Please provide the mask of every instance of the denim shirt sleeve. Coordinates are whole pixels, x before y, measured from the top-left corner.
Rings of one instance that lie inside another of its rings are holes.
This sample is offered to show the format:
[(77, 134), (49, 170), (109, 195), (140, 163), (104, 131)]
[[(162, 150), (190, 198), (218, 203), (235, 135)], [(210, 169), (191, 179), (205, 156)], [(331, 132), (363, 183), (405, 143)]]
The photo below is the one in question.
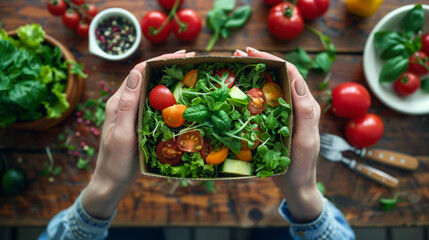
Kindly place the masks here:
[(82, 192), (71, 207), (58, 213), (49, 223), (46, 230), (37, 240), (56, 239), (66, 240), (71, 239), (83, 239), (87, 240), (94, 239), (104, 239), (107, 237), (110, 224), (116, 214), (116, 212), (108, 219), (102, 220), (91, 217), (85, 210), (82, 205), (81, 199), (84, 191)]
[(322, 210), (320, 215), (317, 219), (312, 222), (306, 223), (300, 223), (294, 222), (293, 218), (290, 213), (287, 204), (286, 200), (283, 200), (279, 207), (279, 212), (282, 217), (290, 224), (290, 232), (293, 239), (302, 240), (311, 240), (315, 239), (319, 240), (354, 240), (355, 236), (353, 231), (342, 213), (330, 202), (325, 198), (323, 198), (323, 205)]

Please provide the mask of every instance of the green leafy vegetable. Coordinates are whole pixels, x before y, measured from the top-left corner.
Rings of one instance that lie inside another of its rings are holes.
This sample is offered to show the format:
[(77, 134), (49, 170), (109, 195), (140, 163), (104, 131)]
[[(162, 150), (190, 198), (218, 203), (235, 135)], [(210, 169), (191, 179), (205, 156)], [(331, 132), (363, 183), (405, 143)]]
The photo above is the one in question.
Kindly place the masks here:
[(202, 123), (207, 119), (210, 114), (206, 106), (202, 105), (197, 105), (189, 108), (187, 108), (183, 114), (183, 118), (188, 121), (192, 121)]
[(381, 210), (386, 211), (390, 211), (394, 209), (399, 200), (399, 192), (396, 192), (393, 198), (388, 199), (386, 198), (380, 198), (380, 206)]
[(421, 4), (416, 4), (413, 9), (408, 12), (402, 20), (401, 23), (401, 27), (404, 31), (408, 32), (412, 32), (415, 34), (422, 30), (425, 18), (424, 16), (424, 12), (423, 8)]
[(397, 80), (401, 75), (408, 67), (409, 59), (403, 56), (398, 56), (388, 60), (384, 65), (380, 74), (379, 78), (379, 82), (382, 83), (389, 82), (393, 82)]
[(325, 184), (324, 186), (323, 182), (320, 182), (320, 181), (316, 183), (316, 186), (318, 190), (319, 190), (322, 195), (325, 195), (326, 189)]
[(221, 130), (229, 130), (231, 127), (232, 122), (228, 115), (225, 111), (221, 110), (218, 110), (214, 112), (213, 113), (211, 116), (211, 120), (214, 126), (215, 127)]
[(213, 5), (213, 9), (208, 12), (206, 20), (208, 29), (213, 30), (213, 34), (210, 38), (206, 50), (209, 51), (214, 47), (220, 36), (227, 38), (231, 33), (231, 29), (236, 29), (242, 27), (246, 23), (250, 16), (252, 11), (250, 6), (246, 5), (238, 8), (229, 16), (227, 14), (234, 10), (236, 1), (234, 0), (216, 0)]

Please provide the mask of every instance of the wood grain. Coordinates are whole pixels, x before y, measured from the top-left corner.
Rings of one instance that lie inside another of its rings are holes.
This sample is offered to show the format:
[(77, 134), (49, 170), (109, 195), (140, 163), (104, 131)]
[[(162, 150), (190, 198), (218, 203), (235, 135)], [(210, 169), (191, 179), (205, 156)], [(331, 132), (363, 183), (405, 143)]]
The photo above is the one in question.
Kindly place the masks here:
[[(370, 112), (378, 114), (384, 122), (384, 136), (374, 147), (410, 154), (417, 157), (421, 164), (415, 172), (403, 171), (365, 160), (352, 155), (348, 156), (386, 172), (399, 179), (398, 191), (403, 199), (392, 212), (379, 211), (379, 197), (392, 197), (396, 191), (375, 184), (343, 166), (320, 159), (318, 163), (318, 180), (323, 182), (327, 189), (326, 196), (341, 209), (352, 226), (359, 227), (398, 226), (429, 226), (429, 139), (429, 116), (409, 116), (395, 112), (385, 106), (373, 95)], [(216, 194), (207, 194), (201, 186), (180, 188), (172, 195), (167, 194), (173, 186), (160, 178), (141, 177), (120, 203), (113, 226), (221, 226), (246, 227), (285, 226), (286, 224), (277, 213), (277, 207), (281, 200), (280, 194), (270, 179), (216, 183)], [(29, 176), (29, 183), (22, 195), (11, 197), (0, 192), (0, 226), (44, 226), (55, 214), (71, 205), (89, 180), (95, 163), (93, 159), (90, 171), (78, 170), (76, 166), (77, 158), (68, 155), (59, 146), (65, 142), (58, 139), (60, 133), (71, 134), (71, 143), (78, 145), (83, 141), (97, 148), (99, 139), (90, 134), (86, 126), (76, 124), (76, 117), (73, 113), (66, 121), (51, 129), (41, 132), (34, 132), (15, 130), (0, 130), (0, 147), (1, 161), (8, 166), (19, 166), (25, 169)], [(3, 0), (0, 4), (0, 20), (6, 30), (12, 30), (23, 24), (35, 22), (42, 24), (46, 31), (69, 48), (79, 62), (83, 62), (89, 78), (85, 80), (85, 91), (81, 100), (98, 97), (97, 84), (103, 79), (107, 86), (118, 87), (133, 66), (144, 60), (166, 53), (184, 49), (196, 51), (198, 55), (232, 55), (233, 51), (250, 46), (284, 57), (285, 53), (300, 46), (313, 53), (323, 49), (317, 37), (306, 31), (297, 39), (287, 42), (278, 41), (270, 36), (266, 27), (266, 19), (270, 9), (259, 0), (238, 1), (239, 5), (249, 2), (254, 10), (250, 22), (227, 39), (219, 41), (211, 53), (203, 51), (211, 34), (205, 27), (198, 39), (190, 43), (179, 42), (172, 34), (165, 44), (154, 45), (143, 39), (139, 51), (130, 59), (117, 62), (110, 62), (88, 54), (88, 39), (80, 38), (72, 30), (64, 28), (60, 18), (51, 16), (45, 8), (47, 1)], [(361, 19), (346, 12), (344, 0), (331, 0), (331, 7), (325, 16), (309, 23), (331, 37), (338, 50), (338, 57), (333, 66), (329, 89), (344, 81), (358, 82), (366, 86), (362, 68), (362, 49), (369, 32), (386, 13), (403, 5), (417, 3), (411, 0), (394, 0), (384, 1), (377, 13), (369, 18)], [(161, 10), (156, 1), (134, 1), (128, 0), (116, 1), (87, 0), (101, 9), (120, 6), (132, 12), (139, 19), (150, 10)], [(63, 167), (61, 174), (52, 182), (37, 175), (47, 158), (44, 152), (47, 145), (54, 151), (55, 164)], [(321, 116), (320, 131), (344, 136), (345, 119), (337, 118), (328, 112)], [(194, 8), (203, 19), (212, 6), (212, 1), (186, 0), (183, 8)], [(316, 88), (324, 77), (310, 74), (307, 81), (313, 94), (322, 106), (325, 93)], [(75, 129), (79, 129), (80, 137), (75, 134)]]

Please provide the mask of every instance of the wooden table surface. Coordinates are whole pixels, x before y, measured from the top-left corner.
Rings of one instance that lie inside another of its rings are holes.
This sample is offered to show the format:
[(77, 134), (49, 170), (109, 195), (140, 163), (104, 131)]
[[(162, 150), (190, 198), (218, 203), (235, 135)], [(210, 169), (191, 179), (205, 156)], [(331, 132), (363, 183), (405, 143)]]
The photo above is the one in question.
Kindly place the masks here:
[[(344, 165), (332, 163), (320, 158), (318, 164), (318, 180), (323, 182), (327, 189), (326, 196), (340, 208), (353, 227), (397, 226), (429, 226), (429, 116), (409, 116), (397, 113), (385, 106), (373, 95), (370, 112), (378, 114), (383, 119), (385, 130), (383, 137), (376, 147), (388, 149), (415, 155), (420, 161), (419, 169), (414, 172), (401, 171), (370, 162), (374, 166), (400, 179), (400, 183), (397, 190), (389, 190), (351, 172)], [(230, 182), (215, 182), (216, 194), (207, 194), (202, 186), (180, 188), (173, 194), (168, 194), (173, 185), (161, 179), (141, 177), (120, 204), (113, 226), (222, 226), (245, 227), (285, 226), (286, 224), (277, 213), (277, 207), (282, 198), (270, 179)], [(181, 43), (172, 35), (165, 44), (153, 45), (143, 38), (139, 51), (129, 60), (118, 62), (110, 62), (88, 54), (88, 39), (79, 38), (73, 31), (64, 28), (60, 19), (50, 15), (45, 7), (47, 1), (11, 0), (1, 0), (0, 5), (0, 20), (7, 31), (27, 23), (41, 23), (48, 34), (67, 45), (79, 62), (84, 62), (88, 76), (82, 102), (89, 98), (98, 97), (97, 88), (99, 81), (103, 80), (111, 87), (118, 87), (134, 64), (158, 55), (183, 49), (196, 52), (200, 55), (231, 55), (235, 49), (243, 49), (248, 46), (267, 51), (281, 57), (287, 52), (300, 46), (313, 53), (324, 50), (316, 36), (306, 31), (297, 39), (287, 42), (278, 41), (269, 35), (266, 25), (266, 20), (269, 10), (262, 0), (238, 0), (239, 5), (250, 2), (253, 12), (250, 22), (226, 40), (220, 40), (209, 54), (204, 51), (210, 32), (205, 28), (193, 43)], [(2, 192), (0, 196), (0, 226), (46, 225), (57, 212), (70, 206), (89, 180), (95, 163), (95, 157), (90, 171), (80, 170), (76, 167), (77, 159), (66, 154), (59, 146), (58, 134), (76, 129), (76, 117), (73, 115), (60, 125), (43, 132), (33, 132), (13, 130), (0, 130), (0, 152), (2, 160), (7, 166), (20, 166), (28, 172), (29, 185), (21, 195), (10, 197)], [(331, 6), (325, 16), (309, 24), (330, 36), (338, 50), (338, 57), (332, 68), (332, 79), (329, 85), (331, 89), (341, 82), (352, 81), (366, 85), (362, 67), (362, 50), (369, 32), (385, 14), (403, 5), (418, 3), (412, 0), (394, 0), (384, 1), (377, 13), (369, 18), (361, 19), (346, 12), (344, 0), (331, 0)], [(160, 9), (156, 1), (109, 1), (87, 0), (101, 9), (120, 7), (130, 10), (139, 20), (149, 10)], [(47, 158), (44, 148), (49, 145), (54, 153), (55, 164), (63, 167), (63, 171), (52, 182), (38, 174)], [(320, 128), (322, 132), (328, 132), (343, 136), (345, 121), (329, 114), (322, 115)], [(392, 197), (396, 191), (400, 192), (403, 199), (392, 212), (379, 211), (379, 197)], [(186, 0), (183, 8), (193, 8), (204, 19), (212, 5), (211, 1)], [(322, 77), (311, 74), (307, 80), (314, 95), (320, 100), (323, 93), (316, 88)], [(99, 140), (88, 133), (71, 139), (74, 143), (85, 141), (96, 148)]]

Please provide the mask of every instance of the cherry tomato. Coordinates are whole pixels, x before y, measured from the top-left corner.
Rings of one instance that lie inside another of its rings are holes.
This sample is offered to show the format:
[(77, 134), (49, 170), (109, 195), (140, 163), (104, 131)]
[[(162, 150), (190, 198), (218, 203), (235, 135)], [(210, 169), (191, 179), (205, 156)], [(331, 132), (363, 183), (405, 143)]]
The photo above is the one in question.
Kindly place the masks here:
[(220, 76), (219, 77), (221, 80), (223, 75), (225, 73), (223, 72), (228, 72), (227, 78), (226, 79), (224, 83), (226, 84), (230, 84), (228, 86), (228, 88), (232, 88), (233, 85), (235, 81), (235, 75), (231, 70), (227, 69), (224, 69), (217, 71), (214, 75)]
[(66, 11), (67, 6), (64, 0), (50, 0), (47, 5), (47, 7), (49, 11), (52, 15), (59, 16), (63, 15)]
[(72, 0), (71, 2), (77, 5), (81, 5), (85, 3), (85, 0)]
[(415, 92), (420, 88), (420, 78), (415, 74), (411, 72), (404, 72), (399, 79), (394, 82), (394, 88), (397, 93), (402, 96), (405, 96), (410, 95)]
[(84, 6), (85, 10), (85, 14), (86, 14), (91, 17), (85, 17), (85, 21), (89, 23), (91, 22), (93, 18), (97, 15), (98, 11), (94, 4), (85, 4)]
[(184, 105), (180, 104), (176, 105), (175, 105), (165, 108), (162, 112), (163, 119), (168, 126), (176, 128), (181, 126), (185, 123), (185, 119), (183, 117), (183, 112), (188, 108)]
[(166, 108), (175, 104), (177, 103), (173, 94), (168, 88), (163, 85), (159, 85), (154, 88), (151, 91), (149, 95), (149, 102), (151, 106), (157, 110), (161, 111)]
[(210, 140), (206, 141), (205, 140), (202, 148), (202, 150), (201, 148), (200, 153), (203, 159), (206, 160), (206, 158), (209, 154), (210, 153), (214, 150), (214, 148), (211, 144), (210, 146)]
[(252, 160), (252, 154), (250, 150), (242, 150), (240, 153), (236, 154), (235, 155), (236, 159), (239, 160), (248, 162)]
[(199, 131), (191, 131), (193, 132), (189, 132), (179, 135), (177, 141), (178, 146), (181, 151), (186, 152), (198, 152), (202, 150), (203, 146), (203, 139), (201, 136)]
[(288, 2), (283, 2), (273, 7), (270, 11), (268, 18), (268, 26), (269, 30), (273, 35), (279, 39), (284, 40), (289, 40), (294, 38), (301, 34), (304, 28), (304, 22), (300, 10), (292, 4)]
[(296, 4), (296, 5), (302, 13), (302, 17), (306, 20), (311, 20), (319, 17), (323, 15), (328, 9), (330, 4), (330, 0), (298, 0)]
[[(164, 8), (168, 10), (171, 10), (173, 8), (176, 1), (177, 0), (158, 0), (158, 3)], [(180, 0), (179, 4), (178, 8), (179, 7), (183, 4), (184, 0)]]
[(285, 0), (264, 0), (265, 3), (270, 6), (274, 6), (283, 2)]
[[(425, 53), (421, 51), (416, 51), (409, 59), (409, 71), (410, 71), (418, 75), (418, 76), (422, 76), (428, 73), (428, 69), (426, 68), (427, 66), (429, 69), (429, 58)], [(419, 59), (424, 62), (426, 66), (426, 67), (422, 65), (422, 64), (419, 63), (418, 59)]]
[(283, 97), (283, 93), (282, 89), (279, 84), (272, 82), (271, 82), (264, 84), (264, 86), (262, 87), (262, 91), (266, 99), (268, 105), (272, 107), (275, 107), (280, 105), (278, 101), (279, 97)]
[(177, 145), (173, 139), (171, 139), (166, 142), (160, 141), (157, 147), (157, 151), (156, 151), (159, 162), (163, 164), (177, 165), (178, 164), (182, 161), (182, 156), (183, 152), (178, 149)]
[(251, 114), (255, 115), (261, 113), (265, 110), (266, 99), (263, 93), (260, 89), (256, 88), (254, 88), (250, 90), (246, 94), (250, 96), (250, 100), (248, 104), (248, 110), (249, 110)]
[(373, 145), (381, 139), (384, 130), (384, 126), (382, 120), (375, 114), (368, 113), (363, 116), (349, 121), (346, 126), (346, 137), (350, 144), (358, 148), (362, 148), (367, 147)]
[(202, 28), (202, 23), (200, 18), (197, 13), (193, 10), (189, 9), (185, 9), (178, 11), (177, 14), (176, 14), (180, 21), (186, 25), (183, 29), (180, 26), (177, 22), (175, 18), (173, 18), (172, 25), (172, 30), (178, 39), (185, 41), (191, 41), (195, 39), (199, 34)]
[(194, 69), (194, 70), (189, 71), (185, 76), (182, 82), (183, 82), (183, 84), (191, 88), (194, 88), (196, 84), (198, 75), (198, 69)]
[(67, 10), (65, 14), (62, 16), (62, 20), (65, 26), (69, 28), (76, 28), (79, 24), (80, 20), (80, 16), (79, 15), (75, 10), (70, 9), (68, 10)]
[[(260, 138), (262, 134), (262, 131), (259, 126), (252, 129), (255, 130), (259, 131), (259, 135), (257, 137), (259, 138), (253, 143), (255, 144), (251, 147), (249, 147), (248, 142), (243, 140), (241, 140), (241, 149), (242, 151), (247, 150), (252, 150), (257, 148), (260, 143), (259, 137)], [(242, 132), (242, 136), (246, 134), (246, 132)]]
[(152, 29), (154, 30), (159, 28), (167, 19), (167, 17), (163, 12), (157, 11), (150, 11), (142, 18), (141, 23), (141, 28), (143, 33), (148, 40), (153, 43), (160, 43), (166, 41), (169, 36), (171, 31), (171, 27), (170, 22), (167, 22), (163, 29), (158, 33), (155, 35), (152, 34)]
[(371, 99), (369, 93), (366, 88), (361, 85), (357, 83), (350, 82), (346, 82), (339, 85), (333, 89), (332, 94), (332, 112), (336, 115), (340, 117), (347, 118), (355, 118), (363, 116), (369, 108), (371, 103)]
[(229, 151), (229, 149), (225, 147), (223, 148), (222, 148), (218, 151), (214, 151), (208, 154), (206, 158), (206, 163), (208, 164), (212, 164), (217, 165), (222, 163), (223, 162), (224, 162), (228, 155)]
[(429, 56), (429, 33), (427, 33), (422, 36), (422, 46), (421, 51), (422, 51), (427, 55)]
[(76, 29), (77, 34), (80, 36), (84, 37), (88, 37), (89, 29), (89, 24), (85, 22), (81, 22)]
[(263, 84), (267, 83), (274, 82), (272, 77), (268, 72), (264, 71), (263, 73), (263, 77), (262, 82)]

